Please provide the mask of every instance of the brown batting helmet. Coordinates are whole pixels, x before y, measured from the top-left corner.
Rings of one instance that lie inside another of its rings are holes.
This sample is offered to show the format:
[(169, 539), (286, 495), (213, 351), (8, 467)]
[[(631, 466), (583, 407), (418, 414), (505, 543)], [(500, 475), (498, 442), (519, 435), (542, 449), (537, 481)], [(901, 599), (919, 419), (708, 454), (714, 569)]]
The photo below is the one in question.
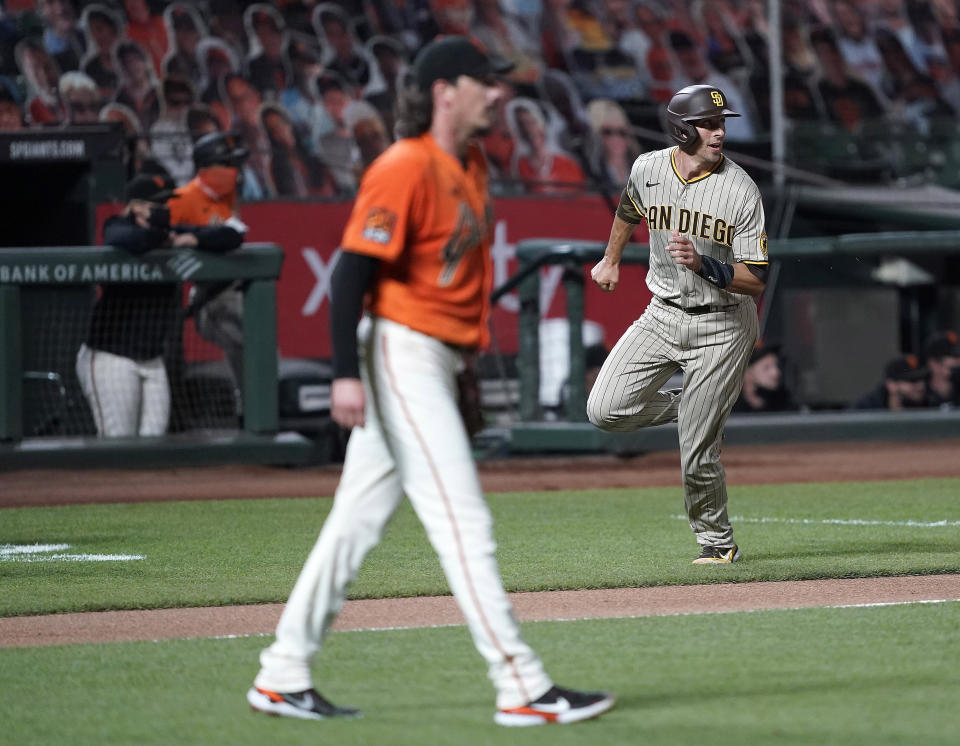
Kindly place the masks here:
[(693, 122), (718, 116), (740, 116), (740, 114), (728, 108), (726, 97), (718, 88), (708, 85), (690, 85), (678, 91), (669, 102), (666, 112), (668, 134), (680, 147), (687, 148), (693, 146), (699, 137), (696, 127)]

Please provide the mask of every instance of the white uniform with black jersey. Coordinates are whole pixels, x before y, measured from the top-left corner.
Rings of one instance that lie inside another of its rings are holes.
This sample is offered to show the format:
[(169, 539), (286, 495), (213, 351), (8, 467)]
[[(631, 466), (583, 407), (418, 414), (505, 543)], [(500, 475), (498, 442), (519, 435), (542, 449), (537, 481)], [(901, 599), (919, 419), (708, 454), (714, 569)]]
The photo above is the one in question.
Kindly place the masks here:
[[(676, 147), (640, 155), (633, 167), (625, 193), (636, 212), (636, 223), (646, 219), (649, 228), (650, 260), (646, 283), (655, 297), (641, 317), (626, 331), (610, 353), (591, 392), (587, 406), (589, 421), (607, 431), (624, 432), (659, 424), (678, 421), (686, 509), (691, 526), (702, 546), (732, 547), (733, 533), (727, 514), (725, 475), (719, 456), (724, 423), (741, 389), (744, 371), (758, 335), (757, 307), (750, 296), (724, 290), (674, 261), (667, 248), (673, 229), (691, 238), (698, 253), (726, 263), (768, 264), (764, 212), (758, 187), (740, 167), (723, 157), (711, 172), (688, 181), (681, 177), (675, 163)], [(683, 371), (683, 390), (659, 390), (679, 370)]]

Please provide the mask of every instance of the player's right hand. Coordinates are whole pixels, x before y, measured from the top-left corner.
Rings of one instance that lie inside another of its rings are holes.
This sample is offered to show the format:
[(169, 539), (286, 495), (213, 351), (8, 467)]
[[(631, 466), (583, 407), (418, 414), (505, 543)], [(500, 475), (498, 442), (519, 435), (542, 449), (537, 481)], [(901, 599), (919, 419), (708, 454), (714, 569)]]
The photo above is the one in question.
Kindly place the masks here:
[(600, 288), (606, 292), (613, 292), (617, 287), (619, 280), (619, 265), (608, 261), (605, 256), (591, 269), (591, 276), (593, 280)]
[(356, 378), (338, 378), (333, 381), (331, 388), (331, 415), (335, 422), (344, 428), (363, 427), (365, 423), (365, 393), (361, 380)]

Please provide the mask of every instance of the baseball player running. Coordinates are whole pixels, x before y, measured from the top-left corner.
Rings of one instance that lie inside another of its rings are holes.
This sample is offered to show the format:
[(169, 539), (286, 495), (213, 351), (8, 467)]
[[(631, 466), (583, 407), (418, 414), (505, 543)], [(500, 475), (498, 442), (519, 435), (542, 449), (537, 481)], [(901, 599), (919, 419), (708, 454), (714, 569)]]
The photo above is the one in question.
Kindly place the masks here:
[[(678, 146), (641, 155), (634, 164), (615, 217), (603, 258), (592, 268), (592, 279), (603, 291), (612, 292), (617, 288), (622, 252), (637, 224), (646, 219), (649, 230), (650, 257), (647, 284), (654, 296), (644, 313), (621, 337), (606, 360), (588, 399), (587, 414), (593, 424), (609, 432), (623, 432), (670, 422), (678, 422), (686, 513), (701, 550), (694, 564), (731, 563), (741, 558), (728, 516), (725, 474), (719, 458), (724, 423), (741, 389), (745, 368), (759, 332), (754, 298), (763, 291), (768, 267), (764, 212), (758, 187), (742, 169), (724, 156), (725, 118), (740, 115), (728, 108), (724, 94), (714, 86), (694, 84), (675, 93), (667, 108), (668, 133)], [(678, 369), (683, 371), (683, 389), (663, 391), (659, 389)]]
[[(357, 715), (356, 710), (331, 704), (312, 687), (311, 665), (365, 555), (379, 542), (385, 526), (405, 493), (425, 528), (497, 692), (494, 722), (507, 726), (573, 722), (597, 716), (615, 705), (611, 694), (573, 691), (555, 686), (532, 649), (522, 639), (498, 572), (490, 512), (483, 496), (465, 427), (457, 407), (455, 379), (464, 352), (486, 344), (492, 270), (489, 257), (492, 226), (485, 159), (472, 137), (490, 126), (499, 92), (495, 76), (511, 67), (487, 56), (463, 37), (451, 36), (425, 46), (413, 65), (414, 87), (401, 94), (399, 125), (403, 136), (371, 165), (363, 180), (343, 237), (343, 252), (334, 273), (331, 317), (335, 368), (331, 408), (335, 421), (353, 428), (333, 508), (291, 594), (277, 628), (275, 642), (260, 654), (261, 668), (246, 698), (254, 709), (272, 714), (311, 719)], [(366, 294), (366, 312), (359, 329), (357, 323)]]

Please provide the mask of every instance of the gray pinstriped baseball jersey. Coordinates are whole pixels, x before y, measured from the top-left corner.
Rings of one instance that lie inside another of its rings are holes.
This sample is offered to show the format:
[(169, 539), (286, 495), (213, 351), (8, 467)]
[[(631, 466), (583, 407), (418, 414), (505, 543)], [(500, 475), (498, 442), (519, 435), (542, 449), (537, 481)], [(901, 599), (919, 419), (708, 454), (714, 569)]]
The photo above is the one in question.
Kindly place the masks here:
[[(587, 406), (588, 419), (596, 426), (611, 432), (623, 432), (678, 421), (685, 506), (690, 525), (700, 545), (729, 547), (734, 541), (728, 514), (725, 473), (719, 458), (723, 427), (741, 387), (745, 368), (758, 334), (756, 307), (750, 296), (720, 289), (677, 263), (666, 249), (673, 229), (691, 238), (698, 252), (728, 263), (768, 264), (763, 208), (758, 188), (741, 168), (724, 157), (709, 174), (687, 181), (681, 178), (674, 163), (674, 147), (641, 155), (634, 164), (626, 190), (639, 219), (646, 219), (650, 234), (650, 263), (646, 282), (655, 297), (641, 317), (630, 326), (610, 352), (591, 391)], [(678, 369), (684, 373), (683, 390), (660, 390)], [(659, 299), (670, 301), (694, 313), (662, 303)]]
[(681, 178), (674, 162), (676, 147), (642, 154), (634, 163), (626, 190), (640, 216), (646, 219), (650, 235), (650, 260), (647, 284), (653, 294), (687, 307), (707, 304), (732, 305), (749, 300), (749, 296), (720, 289), (686, 268), (676, 264), (666, 249), (673, 229), (690, 237), (698, 253), (708, 255), (726, 263), (741, 262), (767, 264), (767, 248), (764, 211), (759, 189), (741, 167), (724, 157), (711, 172), (688, 181)]

